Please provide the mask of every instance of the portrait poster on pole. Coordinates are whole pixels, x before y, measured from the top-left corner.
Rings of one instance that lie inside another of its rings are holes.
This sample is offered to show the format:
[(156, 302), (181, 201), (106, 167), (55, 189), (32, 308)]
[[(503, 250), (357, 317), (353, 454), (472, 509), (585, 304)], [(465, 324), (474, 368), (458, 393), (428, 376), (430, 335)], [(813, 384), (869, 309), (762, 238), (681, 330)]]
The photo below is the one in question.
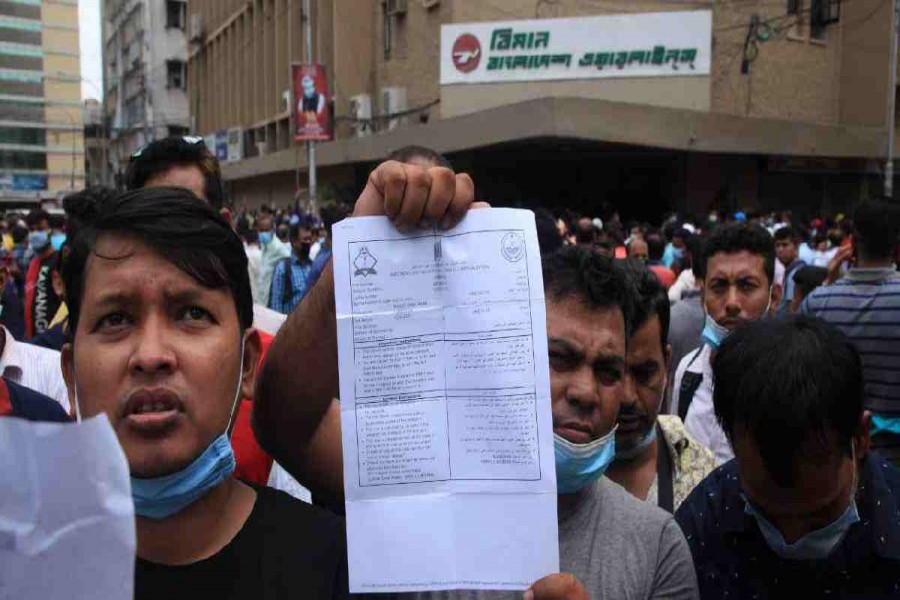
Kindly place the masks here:
[(327, 80), (324, 68), (321, 64), (293, 64), (292, 68), (294, 140), (298, 142), (311, 141), (328, 141), (333, 139), (333, 134), (329, 112), (327, 92)]

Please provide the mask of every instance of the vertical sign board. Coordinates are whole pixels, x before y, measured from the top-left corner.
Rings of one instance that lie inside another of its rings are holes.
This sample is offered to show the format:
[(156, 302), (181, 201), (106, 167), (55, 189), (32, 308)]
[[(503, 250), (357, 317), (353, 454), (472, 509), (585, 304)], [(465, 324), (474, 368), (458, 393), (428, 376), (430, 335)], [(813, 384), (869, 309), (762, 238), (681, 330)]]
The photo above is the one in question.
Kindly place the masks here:
[(294, 138), (296, 142), (313, 141), (328, 141), (333, 139), (333, 134), (329, 112), (327, 90), (327, 80), (324, 68), (321, 64), (292, 64), (293, 108)]

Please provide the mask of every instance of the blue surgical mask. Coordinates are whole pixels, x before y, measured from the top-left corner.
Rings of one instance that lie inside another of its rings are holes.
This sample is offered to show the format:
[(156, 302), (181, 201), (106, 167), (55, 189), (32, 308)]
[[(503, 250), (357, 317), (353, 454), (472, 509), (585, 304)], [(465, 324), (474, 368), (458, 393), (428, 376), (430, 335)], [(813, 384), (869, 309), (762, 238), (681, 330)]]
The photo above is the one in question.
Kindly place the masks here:
[(50, 236), (50, 243), (53, 244), (53, 249), (58, 252), (62, 250), (62, 246), (66, 243), (66, 234), (62, 233), (55, 233)]
[(33, 231), (29, 233), (29, 246), (36, 252), (44, 250), (50, 242), (49, 232), (45, 231)]
[(229, 437), (229, 432), (237, 403), (239, 399), (243, 372), (245, 337), (241, 343), (241, 357), (237, 385), (228, 424), (223, 432), (191, 463), (181, 470), (164, 476), (149, 478), (130, 477), (136, 515), (158, 520), (174, 515), (204, 496), (210, 491), (231, 476), (235, 469), (235, 460)]
[(263, 231), (265, 232), (260, 232), (258, 237), (260, 245), (268, 245), (272, 241), (273, 237), (273, 231)]
[(704, 327), (701, 333), (701, 337), (703, 342), (709, 345), (714, 349), (718, 348), (730, 332), (727, 328), (719, 324), (707, 313), (705, 313), (705, 320)]
[[(851, 494), (851, 499), (847, 508), (840, 517), (828, 525), (805, 535), (792, 544), (786, 542), (781, 532), (756, 509), (750, 503), (745, 496), (745, 513), (752, 516), (756, 521), (762, 535), (770, 549), (780, 557), (787, 560), (821, 560), (826, 559), (842, 540), (851, 527), (860, 520), (855, 499)], [(857, 481), (855, 474), (853, 488), (855, 494)]]
[(657, 427), (654, 425), (646, 436), (635, 446), (629, 449), (617, 449), (615, 455), (615, 460), (621, 460), (626, 461), (631, 460), (643, 454), (646, 449), (657, 439)]
[(617, 425), (608, 434), (587, 444), (575, 444), (554, 433), (554, 444), (558, 494), (572, 494), (577, 492), (591, 484), (601, 476), (615, 457), (615, 436)]
[(54, 250), (56, 251), (60, 251), (65, 243), (67, 239), (67, 235), (64, 233), (56, 233), (51, 236), (50, 240)]

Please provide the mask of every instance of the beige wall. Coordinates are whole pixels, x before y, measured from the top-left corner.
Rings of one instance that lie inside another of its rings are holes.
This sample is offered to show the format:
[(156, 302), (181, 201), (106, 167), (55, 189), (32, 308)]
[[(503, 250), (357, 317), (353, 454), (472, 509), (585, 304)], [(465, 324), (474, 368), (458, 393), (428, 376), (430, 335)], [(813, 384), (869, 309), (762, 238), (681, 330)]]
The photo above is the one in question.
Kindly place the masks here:
[(441, 86), (441, 116), (447, 118), (508, 104), (545, 97), (576, 97), (608, 100), (612, 101), (697, 110), (709, 110), (710, 82), (709, 77), (691, 77), (627, 78), (616, 79), (490, 84), (476, 84)]
[(842, 57), (840, 77), (841, 87), (839, 117), (842, 122), (883, 127), (886, 119), (890, 45), (891, 3), (878, 0), (855, 0), (842, 3)]

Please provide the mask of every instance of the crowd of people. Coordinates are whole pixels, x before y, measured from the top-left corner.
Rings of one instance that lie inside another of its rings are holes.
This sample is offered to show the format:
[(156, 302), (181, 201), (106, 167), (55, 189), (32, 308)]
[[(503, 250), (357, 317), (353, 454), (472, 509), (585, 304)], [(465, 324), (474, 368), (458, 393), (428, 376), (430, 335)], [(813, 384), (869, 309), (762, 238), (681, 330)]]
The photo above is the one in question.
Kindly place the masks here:
[[(658, 226), (535, 210), (543, 267), (557, 484), (560, 568), (524, 592), (529, 599), (675, 598), (894, 597), (900, 590), (900, 367), (900, 273), (896, 272), (900, 208), (887, 198), (860, 202), (851, 215), (801, 221), (789, 213), (668, 217)], [(374, 170), (352, 209), (330, 204), (316, 217), (298, 209), (235, 211), (228, 207), (217, 162), (200, 140), (173, 138), (152, 143), (132, 157), (125, 192), (89, 189), (65, 198), (65, 216), (38, 211), (0, 221), (3, 244), (0, 415), (60, 422), (106, 414), (129, 463), (137, 533), (135, 597), (265, 598), (344, 598), (348, 593), (331, 225), (346, 217), (387, 216), (398, 229), (450, 228), (480, 207), (472, 180), (428, 148), (404, 147)], [(511, 592), (457, 591), (397, 595), (404, 598), (515, 598)]]

